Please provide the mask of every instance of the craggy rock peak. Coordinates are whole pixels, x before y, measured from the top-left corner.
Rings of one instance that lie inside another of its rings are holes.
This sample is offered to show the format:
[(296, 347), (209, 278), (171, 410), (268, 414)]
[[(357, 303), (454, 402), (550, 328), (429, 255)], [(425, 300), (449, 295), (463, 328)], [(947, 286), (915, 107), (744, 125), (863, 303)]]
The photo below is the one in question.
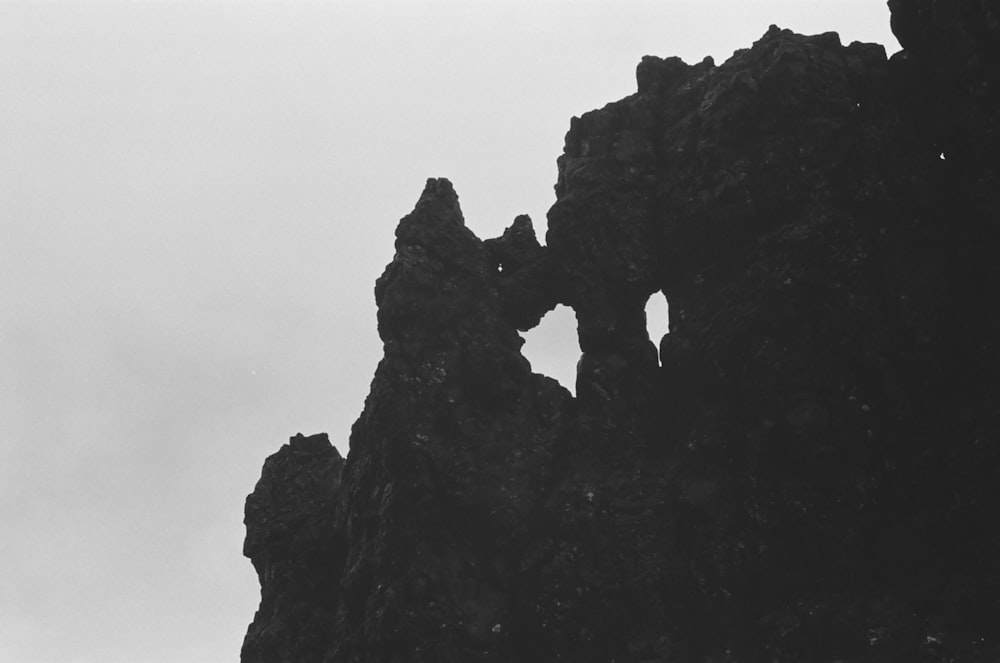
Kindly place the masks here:
[[(842, 44), (835, 33), (805, 37), (775, 28), (721, 65), (645, 57), (637, 68), (637, 93), (571, 121), (543, 247), (528, 217), (518, 217), (502, 237), (482, 242), (467, 228), (450, 182), (433, 179), (396, 232), (396, 255), (375, 287), (384, 353), (344, 462), (324, 436), (296, 437), (269, 460), (247, 506), (245, 551), (259, 574), (263, 600), (242, 647), (243, 663), (690, 662), (1000, 661), (1000, 453), (1000, 273), (999, 14), (990, 0), (892, 0), (893, 27), (905, 49), (889, 59), (877, 44)], [(575, 397), (550, 378), (534, 374), (520, 352), (521, 336), (559, 302), (575, 309), (581, 351)], [(671, 331), (661, 339), (648, 339), (643, 309), (649, 297), (665, 297), (671, 305)]]

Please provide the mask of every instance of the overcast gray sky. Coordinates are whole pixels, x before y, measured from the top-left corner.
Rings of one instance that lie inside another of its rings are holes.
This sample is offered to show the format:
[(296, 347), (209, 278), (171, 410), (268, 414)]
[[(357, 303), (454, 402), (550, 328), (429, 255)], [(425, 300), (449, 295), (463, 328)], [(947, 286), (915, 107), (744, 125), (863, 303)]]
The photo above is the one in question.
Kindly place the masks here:
[[(837, 29), (844, 40), (879, 41), (895, 51), (884, 0), (512, 1), (459, 2), (0, 2), (0, 570), (0, 661), (15, 663), (234, 663), (259, 597), (255, 574), (241, 554), (243, 497), (253, 488), (263, 460), (293, 434), (326, 431), (345, 453), (349, 426), (360, 412), (381, 349), (375, 326), (372, 284), (391, 257), (394, 224), (411, 209), (430, 175), (453, 179), (469, 226), (483, 238), (498, 235), (518, 213), (530, 213), (541, 236), (569, 118), (634, 92), (634, 68), (643, 54), (722, 61), (763, 34), (770, 23), (809, 33)], [(568, 382), (575, 360), (571, 313), (549, 315), (526, 346), (535, 366)]]

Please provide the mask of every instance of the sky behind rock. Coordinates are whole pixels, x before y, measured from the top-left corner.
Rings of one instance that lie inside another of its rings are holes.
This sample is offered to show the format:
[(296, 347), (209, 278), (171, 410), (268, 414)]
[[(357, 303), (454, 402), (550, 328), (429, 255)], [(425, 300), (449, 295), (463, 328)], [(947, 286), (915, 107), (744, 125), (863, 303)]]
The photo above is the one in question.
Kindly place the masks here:
[[(844, 41), (877, 41), (896, 51), (882, 0), (519, 2), (0, 2), (0, 432), (0, 660), (21, 663), (209, 663), (234, 661), (259, 597), (253, 569), (241, 556), (243, 498), (252, 490), (264, 459), (293, 434), (326, 431), (345, 454), (350, 425), (360, 412), (381, 348), (375, 326), (372, 284), (392, 255), (393, 229), (416, 201), (427, 177), (449, 177), (459, 193), (468, 225), (482, 238), (496, 236), (520, 213), (529, 213), (542, 236), (568, 119), (635, 91), (634, 68), (643, 54), (722, 61), (761, 36), (772, 22), (805, 33), (838, 30)], [(568, 382), (577, 357), (568, 310), (549, 315), (527, 346), (536, 368)]]

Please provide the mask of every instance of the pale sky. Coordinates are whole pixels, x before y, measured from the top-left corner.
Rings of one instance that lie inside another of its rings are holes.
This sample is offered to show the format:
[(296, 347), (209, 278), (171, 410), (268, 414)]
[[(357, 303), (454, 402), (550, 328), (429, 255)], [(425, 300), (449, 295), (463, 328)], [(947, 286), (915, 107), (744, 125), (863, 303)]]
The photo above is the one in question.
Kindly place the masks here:
[[(254, 569), (241, 555), (243, 500), (253, 488), (264, 459), (295, 433), (327, 432), (345, 454), (350, 426), (359, 413), (382, 348), (375, 329), (373, 283), (392, 256), (393, 229), (416, 201), (427, 177), (449, 177), (457, 187), (468, 225), (482, 238), (497, 236), (519, 213), (529, 213), (542, 237), (569, 118), (635, 92), (634, 69), (643, 54), (721, 61), (759, 38), (771, 23), (808, 33), (837, 30), (843, 41), (876, 41), (895, 51), (884, 0), (467, 1), (460, 2), (0, 2), (0, 570), (0, 661), (15, 663), (234, 663), (259, 597)], [(571, 383), (576, 358), (571, 312), (551, 313), (526, 346), (536, 369)]]

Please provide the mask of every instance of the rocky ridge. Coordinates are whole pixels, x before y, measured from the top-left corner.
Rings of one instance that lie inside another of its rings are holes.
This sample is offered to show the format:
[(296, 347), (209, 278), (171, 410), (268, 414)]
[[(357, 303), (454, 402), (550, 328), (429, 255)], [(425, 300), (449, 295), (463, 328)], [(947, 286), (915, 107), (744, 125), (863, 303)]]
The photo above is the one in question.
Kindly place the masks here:
[[(804, 37), (776, 27), (722, 64), (644, 57), (637, 69), (637, 93), (571, 121), (543, 247), (528, 217), (518, 217), (501, 237), (482, 241), (467, 228), (450, 182), (430, 179), (413, 212), (398, 223), (395, 256), (375, 286), (383, 354), (344, 461), (324, 436), (296, 437), (269, 459), (247, 506), (245, 551), (260, 576), (263, 599), (241, 650), (243, 663), (372, 662), (1000, 661), (1000, 527), (1000, 434), (999, 185), (1000, 15), (987, 0), (892, 0), (893, 28), (904, 49), (890, 58), (878, 44), (842, 44), (835, 33)], [(559, 303), (574, 308), (581, 352), (575, 396), (532, 369), (520, 352), (521, 336)], [(670, 334), (650, 340), (643, 311), (650, 296), (669, 299)]]

